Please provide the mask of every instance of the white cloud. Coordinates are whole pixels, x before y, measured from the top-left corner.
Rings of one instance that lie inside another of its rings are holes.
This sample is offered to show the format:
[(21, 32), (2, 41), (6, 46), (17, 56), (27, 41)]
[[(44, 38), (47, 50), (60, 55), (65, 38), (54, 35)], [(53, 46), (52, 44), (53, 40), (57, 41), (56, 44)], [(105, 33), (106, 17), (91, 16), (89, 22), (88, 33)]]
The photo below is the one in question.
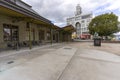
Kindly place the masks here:
[[(80, 4), (82, 8), (82, 12), (85, 13), (90, 12), (94, 12), (95, 14), (96, 9), (101, 6), (109, 3), (110, 5), (104, 8), (104, 11), (108, 10), (112, 10), (119, 9), (120, 11), (120, 4), (119, 6), (120, 0), (81, 0), (83, 1), (79, 0), (22, 0), (24, 1), (31, 5), (32, 7), (33, 5), (33, 9), (34, 9), (42, 16), (52, 21), (57, 25), (59, 26), (63, 26), (66, 25), (66, 18), (69, 17), (74, 16), (75, 8), (77, 4)], [(119, 16), (120, 16), (120, 15), (116, 14)]]

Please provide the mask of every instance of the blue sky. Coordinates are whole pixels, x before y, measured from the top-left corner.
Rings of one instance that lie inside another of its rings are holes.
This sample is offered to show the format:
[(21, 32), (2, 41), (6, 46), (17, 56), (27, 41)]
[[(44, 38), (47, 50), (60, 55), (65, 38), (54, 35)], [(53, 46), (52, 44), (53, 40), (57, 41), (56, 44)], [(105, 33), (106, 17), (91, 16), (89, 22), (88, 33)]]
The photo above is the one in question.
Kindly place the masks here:
[[(113, 4), (109, 2), (107, 3), (106, 3), (97, 7), (97, 9), (96, 7), (94, 11), (93, 9), (93, 15), (95, 16), (106, 13), (111, 13), (112, 12), (118, 16), (120, 16), (120, 7), (109, 8), (113, 5)], [(120, 22), (120, 17), (119, 20)]]
[[(32, 6), (33, 9), (37, 11), (40, 15), (52, 21), (54, 24), (59, 26), (62, 27), (66, 25), (66, 18), (71, 17), (72, 17), (76, 14), (74, 14), (76, 9), (75, 9), (77, 4), (80, 4), (82, 8), (82, 11), (84, 14), (93, 12), (93, 14), (94, 16), (102, 14), (108, 12), (112, 12), (116, 14), (118, 16), (120, 16), (120, 0), (21, 0), (24, 1)], [(120, 17), (119, 20), (120, 22)]]

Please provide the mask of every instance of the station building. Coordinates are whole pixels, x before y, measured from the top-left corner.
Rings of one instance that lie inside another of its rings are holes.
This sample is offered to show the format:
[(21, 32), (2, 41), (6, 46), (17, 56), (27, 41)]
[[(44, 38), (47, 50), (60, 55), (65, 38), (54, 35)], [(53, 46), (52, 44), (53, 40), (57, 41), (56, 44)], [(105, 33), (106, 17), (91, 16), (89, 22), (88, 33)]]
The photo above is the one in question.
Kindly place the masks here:
[[(21, 0), (0, 0), (0, 50), (15, 48), (20, 47), (29, 47), (31, 50), (32, 46), (37, 45), (45, 44), (47, 43), (60, 42), (64, 41), (62, 36), (64, 33), (62, 32), (66, 32), (64, 29), (65, 28), (61, 28), (55, 25), (49, 20), (41, 16), (35, 11), (34, 11), (30, 5), (26, 3)], [(67, 32), (69, 33), (70, 36), (73, 30), (71, 30)], [(65, 41), (70, 41), (72, 39), (70, 38)], [(71, 29), (73, 29), (70, 25), (69, 27)]]

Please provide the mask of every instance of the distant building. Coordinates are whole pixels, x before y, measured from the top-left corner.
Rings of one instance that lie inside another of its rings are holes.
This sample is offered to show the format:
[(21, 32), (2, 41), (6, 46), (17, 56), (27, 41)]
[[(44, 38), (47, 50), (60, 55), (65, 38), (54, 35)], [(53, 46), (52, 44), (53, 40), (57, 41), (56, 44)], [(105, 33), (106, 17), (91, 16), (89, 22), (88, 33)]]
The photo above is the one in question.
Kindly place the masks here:
[(74, 17), (67, 18), (67, 25), (71, 25), (75, 27), (76, 29), (76, 33), (73, 34), (76, 34), (77, 38), (90, 39), (90, 34), (89, 33), (88, 26), (92, 18), (92, 13), (84, 14), (82, 14), (82, 9), (79, 4), (76, 6), (76, 10), (75, 15)]

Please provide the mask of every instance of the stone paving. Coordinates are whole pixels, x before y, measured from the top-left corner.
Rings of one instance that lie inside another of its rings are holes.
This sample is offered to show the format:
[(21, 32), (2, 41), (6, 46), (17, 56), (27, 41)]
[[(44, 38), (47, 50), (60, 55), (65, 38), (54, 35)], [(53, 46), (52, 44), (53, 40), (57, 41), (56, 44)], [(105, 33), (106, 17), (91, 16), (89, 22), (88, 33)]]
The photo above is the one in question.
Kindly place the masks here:
[(75, 48), (72, 48), (68, 46), (66, 46), (64, 47), (59, 49), (51, 52), (47, 51), (49, 52), (42, 54), (44, 55), (38, 55), (40, 56), (31, 60), (14, 67), (5, 71), (2, 71), (0, 74), (0, 80), (57, 80), (62, 73), (66, 66), (67, 65), (74, 54), (76, 50)]
[[(0, 71), (3, 71), (10, 68), (25, 62), (38, 57), (45, 54), (45, 53), (53, 51), (57, 49), (58, 48), (62, 47), (62, 44), (54, 44), (52, 45), (45, 45), (41, 47), (36, 47), (31, 50), (27, 49), (20, 50), (18, 51), (15, 50), (11, 51), (13, 50), (5, 51), (0, 53)], [(10, 64), (8, 63), (12, 63), (11, 62), (15, 64)]]
[[(94, 47), (92, 42), (74, 42), (72, 43), (68, 43), (60, 45), (46, 47), (42, 49), (36, 49), (28, 52), (27, 54), (26, 52), (21, 55), (16, 56), (15, 59), (15, 63), (9, 65), (14, 65), (9, 68), (5, 68), (5, 70), (3, 69), (0, 73), (0, 80), (119, 80), (120, 78), (120, 56), (120, 49), (119, 51), (120, 44), (116, 44), (112, 43), (112, 44), (105, 43), (100, 47)], [(5, 60), (3, 59), (2, 59), (3, 61)], [(3, 66), (2, 66), (3, 68), (5, 67)]]
[(81, 43), (77, 42), (75, 42), (72, 44), (73, 43), (69, 44), (77, 48), (91, 49), (93, 49), (103, 51), (104, 51), (118, 55), (120, 55), (120, 43), (101, 43), (101, 47), (97, 47), (93, 46), (93, 42), (79, 42)]
[(120, 78), (120, 57), (113, 54), (112, 54), (105, 52), (96, 50), (86, 49), (79, 49), (74, 56), (69, 64), (63, 73), (59, 80), (119, 80)]

